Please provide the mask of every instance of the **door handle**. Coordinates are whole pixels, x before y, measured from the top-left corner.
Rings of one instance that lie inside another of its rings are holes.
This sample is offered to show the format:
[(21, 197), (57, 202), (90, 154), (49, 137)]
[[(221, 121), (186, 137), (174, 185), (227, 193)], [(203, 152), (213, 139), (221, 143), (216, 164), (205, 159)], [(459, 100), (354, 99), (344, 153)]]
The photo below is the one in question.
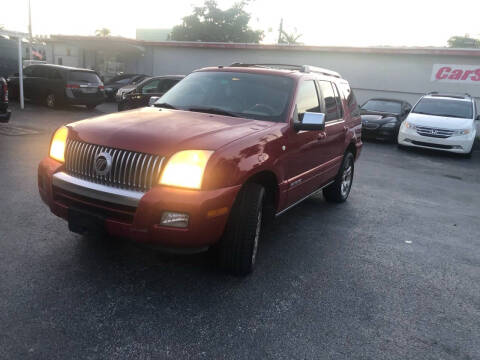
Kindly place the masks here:
[(326, 133), (324, 132), (322, 132), (318, 134), (318, 140), (322, 140), (326, 137)]

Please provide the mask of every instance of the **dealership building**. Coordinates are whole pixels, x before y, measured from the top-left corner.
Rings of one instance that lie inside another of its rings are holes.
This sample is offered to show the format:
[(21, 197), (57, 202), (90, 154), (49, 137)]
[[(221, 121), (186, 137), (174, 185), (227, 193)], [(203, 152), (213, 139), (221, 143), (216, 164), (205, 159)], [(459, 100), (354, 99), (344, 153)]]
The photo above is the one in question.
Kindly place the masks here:
[(226, 65), (236, 62), (253, 63), (306, 64), (332, 69), (340, 73), (354, 88), (360, 103), (371, 97), (389, 97), (403, 99), (413, 103), (423, 94), (430, 91), (468, 93), (480, 99), (480, 49), (362, 47), (333, 47), (294, 45), (275, 45), (187, 42), (151, 42), (113, 37), (64, 36), (56, 34), (47, 41), (46, 62), (95, 69), (107, 78), (119, 72), (143, 73), (149, 75), (187, 74), (196, 69), (207, 66)]

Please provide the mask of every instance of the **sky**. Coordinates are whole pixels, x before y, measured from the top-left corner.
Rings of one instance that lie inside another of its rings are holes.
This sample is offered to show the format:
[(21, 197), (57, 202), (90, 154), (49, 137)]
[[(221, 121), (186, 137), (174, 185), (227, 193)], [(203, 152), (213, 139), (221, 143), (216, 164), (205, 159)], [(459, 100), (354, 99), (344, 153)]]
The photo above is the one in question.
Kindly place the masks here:
[[(289, 32), (296, 31), (302, 35), (300, 41), (308, 45), (345, 46), (446, 46), (448, 40), (451, 36), (468, 34), (472, 37), (480, 38), (480, 0), (458, 0), (454, 1), (436, 0), (360, 0), (326, 1), (305, 0), (285, 1), (254, 0), (246, 7), (252, 16), (250, 24), (252, 28), (264, 30), (266, 35), (263, 43), (276, 43), (280, 19), (283, 18), (285, 29)], [(110, 29), (113, 35), (135, 38), (135, 28), (170, 28), (180, 23), (183, 16), (190, 14), (193, 5), (200, 5), (204, 1), (192, 0), (80, 0), (31, 0), (32, 12), (32, 26), (34, 35), (62, 34), (75, 35), (93, 35), (96, 29), (106, 27)], [(9, 30), (28, 31), (28, 0), (0, 0), (0, 24)], [(236, 1), (226, 0), (218, 0), (219, 7), (226, 9)]]

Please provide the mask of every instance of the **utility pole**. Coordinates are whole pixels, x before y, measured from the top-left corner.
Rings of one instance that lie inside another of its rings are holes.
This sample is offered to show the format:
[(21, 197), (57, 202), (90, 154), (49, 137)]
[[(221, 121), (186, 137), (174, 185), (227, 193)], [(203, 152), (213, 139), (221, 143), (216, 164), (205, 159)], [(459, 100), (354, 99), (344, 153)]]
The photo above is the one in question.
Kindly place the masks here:
[(31, 61), (33, 57), (32, 54), (32, 49), (33, 51), (32, 45), (33, 41), (32, 30), (31, 11), (31, 0), (28, 0), (28, 9), (29, 23), (28, 27), (29, 35), (29, 58)]
[(282, 40), (283, 26), (283, 18), (281, 18), (279, 29), (279, 34), (277, 43), (280, 44)]

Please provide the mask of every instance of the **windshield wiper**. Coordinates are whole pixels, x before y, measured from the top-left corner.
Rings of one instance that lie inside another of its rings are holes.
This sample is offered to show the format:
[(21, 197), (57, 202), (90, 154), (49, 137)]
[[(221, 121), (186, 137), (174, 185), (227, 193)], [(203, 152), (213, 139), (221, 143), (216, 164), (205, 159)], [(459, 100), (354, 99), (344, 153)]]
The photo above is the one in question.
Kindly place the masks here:
[(188, 109), (190, 111), (197, 112), (201, 112), (213, 114), (229, 116), (233, 117), (237, 117), (239, 116), (233, 113), (219, 108), (209, 107), (193, 107)]
[(155, 108), (156, 107), (163, 108), (172, 109), (176, 110), (177, 108), (170, 104), (165, 102), (161, 103), (154, 103)]

